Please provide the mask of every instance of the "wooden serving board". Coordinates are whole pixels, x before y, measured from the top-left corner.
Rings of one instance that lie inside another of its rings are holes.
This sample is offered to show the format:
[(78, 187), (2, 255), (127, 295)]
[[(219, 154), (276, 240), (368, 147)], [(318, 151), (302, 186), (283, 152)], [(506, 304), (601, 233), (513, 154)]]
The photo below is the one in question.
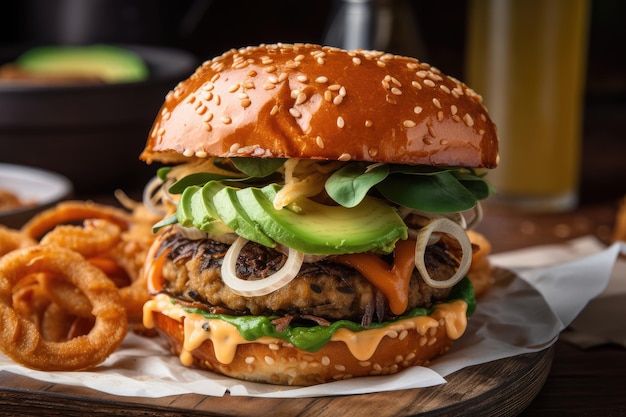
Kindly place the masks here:
[(378, 416), (414, 416), (429, 417), (449, 415), (458, 416), (485, 416), (504, 417), (517, 415), (528, 405), (541, 389), (549, 373), (553, 356), (553, 347), (536, 353), (521, 355), (462, 369), (446, 378), (448, 383), (434, 387), (348, 396), (289, 399), (281, 399), (231, 396), (211, 397), (194, 394), (157, 398), (120, 397), (85, 388), (53, 384), (34, 380), (6, 372), (0, 372), (0, 415), (23, 416), (110, 416), (114, 415), (137, 416), (298, 416)]

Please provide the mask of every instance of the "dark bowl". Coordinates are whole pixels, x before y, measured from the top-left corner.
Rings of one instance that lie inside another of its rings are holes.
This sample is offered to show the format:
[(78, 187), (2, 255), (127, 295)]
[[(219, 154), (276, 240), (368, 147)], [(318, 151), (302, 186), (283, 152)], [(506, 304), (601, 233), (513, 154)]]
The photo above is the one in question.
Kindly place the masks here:
[[(130, 188), (142, 183), (155, 173), (155, 168), (146, 165), (138, 159), (147, 139), (149, 130), (166, 95), (178, 82), (188, 77), (199, 63), (193, 55), (181, 50), (158, 47), (123, 45), (141, 56), (148, 65), (150, 76), (146, 81), (100, 85), (40, 86), (0, 85), (0, 162), (33, 166), (56, 172), (70, 179), (79, 194), (95, 193), (116, 188)], [(0, 52), (0, 63), (11, 62), (26, 48), (15, 47)]]

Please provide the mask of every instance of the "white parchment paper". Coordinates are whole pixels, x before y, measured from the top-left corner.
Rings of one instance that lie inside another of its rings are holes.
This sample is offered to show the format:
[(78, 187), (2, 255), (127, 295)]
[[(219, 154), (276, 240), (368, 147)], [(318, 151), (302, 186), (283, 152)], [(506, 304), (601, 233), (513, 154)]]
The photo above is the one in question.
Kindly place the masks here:
[[(585, 238), (564, 246), (531, 248), (521, 252), (494, 256), (492, 261), (495, 265), (516, 270), (517, 275), (507, 273), (488, 294), (480, 298), (477, 310), (470, 320), (467, 332), (446, 355), (434, 361), (430, 367), (414, 367), (391, 376), (359, 378), (308, 387), (282, 387), (241, 381), (216, 375), (210, 372), (186, 368), (161, 345), (158, 338), (148, 339), (130, 333), (120, 348), (102, 364), (89, 372), (43, 372), (31, 370), (16, 364), (0, 353), (0, 369), (47, 382), (86, 387), (111, 394), (123, 396), (158, 397), (188, 393), (221, 396), (227, 392), (237, 396), (280, 397), (306, 397), (332, 395), (346, 395), (425, 387), (446, 383), (445, 376), (465, 367), (547, 348), (557, 340), (563, 329), (571, 323), (589, 302), (604, 291), (608, 284), (619, 252), (626, 252), (626, 244), (616, 244), (604, 249), (594, 238)], [(558, 257), (547, 249), (558, 252)]]

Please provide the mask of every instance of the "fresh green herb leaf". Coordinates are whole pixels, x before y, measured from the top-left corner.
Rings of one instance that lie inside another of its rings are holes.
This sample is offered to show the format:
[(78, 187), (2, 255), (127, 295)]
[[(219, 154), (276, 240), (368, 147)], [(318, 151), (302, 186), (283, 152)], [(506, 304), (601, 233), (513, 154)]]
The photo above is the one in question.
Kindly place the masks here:
[(389, 200), (399, 205), (427, 212), (440, 213), (460, 212), (473, 208), (477, 202), (475, 195), (456, 179), (454, 174), (449, 171), (442, 171), (433, 175), (419, 175), (391, 174), (377, 186), (377, 190)]
[(369, 169), (367, 164), (363, 163), (355, 163), (346, 165), (331, 175), (326, 182), (325, 187), (327, 192), (332, 199), (342, 206), (349, 208), (354, 207), (360, 203), (367, 194), (371, 188), (385, 179), (389, 173), (389, 168), (386, 164), (381, 164)]
[(163, 181), (165, 181), (167, 179), (167, 175), (172, 169), (172, 167), (162, 167), (157, 170), (157, 176)]
[(235, 179), (240, 180), (240, 178), (236, 178), (236, 173), (232, 176), (228, 176), (219, 174), (204, 172), (198, 172), (186, 176), (175, 182), (168, 190), (171, 194), (181, 194), (187, 187), (194, 186), (201, 186), (212, 180), (226, 180)]
[(231, 158), (232, 164), (240, 171), (250, 177), (259, 178), (263, 178), (273, 173), (283, 165), (286, 159), (276, 158), (256, 158), (238, 157), (236, 158)]
[(153, 225), (152, 229), (155, 234), (159, 229), (160, 229), (167, 226), (175, 224), (178, 222), (177, 216), (176, 214), (172, 214)]

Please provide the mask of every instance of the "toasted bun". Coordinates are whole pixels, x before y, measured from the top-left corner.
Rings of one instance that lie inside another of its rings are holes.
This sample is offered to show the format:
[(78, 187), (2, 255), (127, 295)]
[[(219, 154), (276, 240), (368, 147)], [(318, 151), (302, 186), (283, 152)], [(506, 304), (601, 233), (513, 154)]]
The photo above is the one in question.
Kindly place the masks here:
[[(375, 349), (367, 358), (357, 359), (345, 341), (331, 341), (315, 352), (304, 351), (278, 339), (264, 338), (254, 342), (235, 342), (227, 323), (219, 321), (218, 327), (213, 327), (203, 333), (215, 332), (219, 341), (226, 341), (219, 349), (235, 349), (232, 361), (220, 361), (216, 352), (216, 346), (211, 338), (198, 338), (190, 329), (205, 329), (204, 320), (192, 313), (179, 311), (166, 301), (165, 310), (154, 308), (159, 303), (151, 303), (149, 308), (144, 311), (144, 321), (148, 317), (149, 327), (156, 329), (169, 346), (173, 354), (179, 355), (185, 365), (206, 369), (238, 379), (284, 385), (312, 385), (355, 377), (392, 374), (409, 367), (428, 364), (430, 360), (446, 352), (455, 341), (449, 336), (450, 328), (460, 336), (466, 329), (465, 309), (421, 318), (429, 325), (412, 325), (410, 321), (392, 323), (376, 331), (381, 338), (379, 343), (375, 342), (377, 336), (372, 335), (356, 343), (362, 350)], [(191, 345), (197, 346), (188, 352), (182, 347)]]
[(201, 65), (192, 76), (169, 93), (154, 124), (141, 159), (150, 162), (177, 163), (210, 156), (227, 157), (269, 157), (369, 161), (440, 166), (496, 167), (498, 159), (498, 141), (495, 127), (477, 94), (461, 82), (416, 59), (363, 50), (349, 51), (306, 44), (291, 45), (277, 44), (232, 50)]

